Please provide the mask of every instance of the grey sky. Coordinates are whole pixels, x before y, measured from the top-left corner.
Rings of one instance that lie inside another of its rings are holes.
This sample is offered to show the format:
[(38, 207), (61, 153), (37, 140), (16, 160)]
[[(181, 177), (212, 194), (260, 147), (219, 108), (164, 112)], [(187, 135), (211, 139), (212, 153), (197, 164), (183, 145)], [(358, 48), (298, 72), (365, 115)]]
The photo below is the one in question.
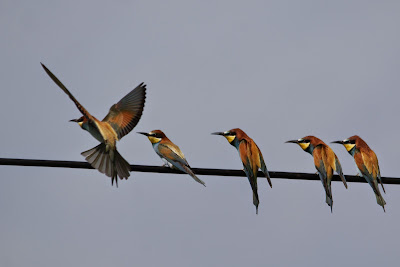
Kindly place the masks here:
[[(132, 164), (162, 165), (148, 140), (134, 132), (162, 129), (183, 151), (192, 167), (228, 168), (241, 169), (238, 153), (225, 140), (209, 133), (240, 127), (259, 145), (270, 171), (316, 172), (312, 158), (298, 147), (283, 142), (312, 134), (327, 142), (359, 134), (378, 155), (383, 176), (399, 176), (399, 115), (400, 1), (105, 1), (4, 1), (0, 3), (0, 72), (2, 127), (0, 134), (2, 144), (1, 157), (71, 160), (84, 161), (80, 153), (97, 145), (97, 141), (68, 120), (81, 116), (75, 106), (44, 72), (39, 62), (46, 64), (93, 115), (100, 119), (107, 114), (109, 107), (142, 81), (148, 85), (147, 98), (143, 116), (136, 128), (118, 143), (119, 152)], [(198, 176), (207, 183), (206, 189), (185, 175), (131, 173), (130, 179), (119, 183), (119, 188), (111, 187), (110, 179), (96, 171), (2, 166), (0, 184), (0, 266), (344, 266), (398, 266), (400, 206), (400, 186), (386, 185), (386, 215), (378, 205), (368, 184), (350, 184), (347, 191), (341, 183), (333, 183), (333, 215), (326, 203), (321, 182), (292, 181), (272, 179), (273, 189), (263, 178), (259, 180), (260, 208), (256, 216), (247, 179)], [(331, 145), (341, 162), (345, 174), (356, 174), (355, 163), (342, 146)]]

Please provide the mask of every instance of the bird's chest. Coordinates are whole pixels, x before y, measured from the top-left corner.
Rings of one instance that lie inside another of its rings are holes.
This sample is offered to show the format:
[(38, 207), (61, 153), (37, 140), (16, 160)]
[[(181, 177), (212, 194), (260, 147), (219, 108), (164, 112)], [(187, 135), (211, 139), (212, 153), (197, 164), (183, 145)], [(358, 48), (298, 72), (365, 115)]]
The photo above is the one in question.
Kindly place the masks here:
[(157, 154), (161, 158), (165, 165), (171, 167), (169, 168), (173, 168), (173, 164), (172, 164), (168, 161), (167, 160), (161, 152), (160, 154), (158, 147), (159, 147), (159, 143), (154, 143), (152, 144), (153, 148)]

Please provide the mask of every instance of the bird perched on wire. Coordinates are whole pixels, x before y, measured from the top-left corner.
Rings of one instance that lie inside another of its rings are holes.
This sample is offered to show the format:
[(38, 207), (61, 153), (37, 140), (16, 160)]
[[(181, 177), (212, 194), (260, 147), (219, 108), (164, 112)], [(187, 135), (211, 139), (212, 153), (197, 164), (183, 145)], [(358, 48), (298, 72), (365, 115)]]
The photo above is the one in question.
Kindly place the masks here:
[(377, 202), (383, 208), (384, 212), (386, 203), (381, 194), (379, 188), (378, 183), (379, 181), (385, 193), (385, 190), (382, 181), (377, 157), (373, 150), (367, 145), (365, 141), (358, 136), (355, 135), (342, 141), (337, 141), (331, 142), (342, 144), (346, 149), (350, 155), (352, 155), (355, 161), (359, 174), (363, 176), (372, 188), (375, 194)]
[(120, 139), (131, 131), (137, 124), (142, 114), (144, 106), (146, 94), (146, 85), (140, 84), (117, 103), (112, 106), (104, 119), (100, 121), (90, 114), (75, 98), (61, 82), (45, 65), (41, 63), (42, 66), (51, 79), (66, 93), (75, 104), (83, 116), (77, 119), (70, 120), (78, 123), (81, 128), (87, 131), (96, 139), (101, 143), (97, 146), (81, 153), (91, 165), (94, 168), (105, 174), (111, 178), (112, 186), (115, 181), (118, 188), (118, 180), (117, 175), (121, 179), (127, 179), (130, 175), (130, 165), (118, 152), (116, 146), (116, 141)]
[(252, 189), (253, 193), (253, 203), (256, 208), (256, 214), (258, 214), (259, 199), (258, 194), (257, 181), (257, 177), (258, 169), (261, 169), (267, 179), (270, 186), (272, 189), (272, 185), (268, 171), (261, 152), (256, 144), (245, 132), (238, 128), (223, 132), (215, 132), (211, 134), (216, 135), (220, 135), (225, 137), (231, 145), (235, 147), (238, 150), (244, 169), (243, 169), (247, 177)]
[(154, 130), (148, 133), (142, 132), (137, 133), (147, 136), (151, 143), (155, 151), (166, 164), (168, 166), (179, 170), (188, 174), (197, 182), (205, 186), (205, 183), (194, 174), (185, 157), (180, 148), (171, 141), (168, 138), (161, 130)]
[(314, 163), (319, 175), (321, 181), (325, 190), (326, 196), (326, 202), (330, 207), (332, 212), (333, 203), (332, 194), (331, 182), (333, 177), (333, 172), (336, 171), (339, 175), (344, 185), (347, 190), (347, 183), (342, 171), (341, 165), (336, 155), (331, 148), (318, 138), (314, 136), (308, 136), (295, 140), (290, 140), (285, 143), (293, 143), (297, 144), (306, 152), (310, 153), (314, 159)]

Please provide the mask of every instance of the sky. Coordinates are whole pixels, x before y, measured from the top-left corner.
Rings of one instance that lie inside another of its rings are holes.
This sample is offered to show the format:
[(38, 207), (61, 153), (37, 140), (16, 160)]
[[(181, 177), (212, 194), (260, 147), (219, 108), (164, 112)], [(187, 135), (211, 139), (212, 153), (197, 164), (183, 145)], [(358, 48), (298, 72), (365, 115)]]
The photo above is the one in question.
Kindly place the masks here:
[[(163, 165), (147, 138), (135, 132), (160, 129), (181, 148), (191, 166), (197, 168), (241, 169), (242, 165), (235, 149), (223, 138), (209, 133), (240, 127), (260, 146), (269, 171), (316, 172), (312, 157), (297, 146), (283, 142), (313, 134), (326, 142), (341, 140), (356, 134), (361, 136), (378, 155), (382, 177), (399, 177), (399, 124), (400, 2), (396, 1), (58, 1), (18, 1), (2, 0), (0, 4), (0, 110), (2, 117), (0, 157), (84, 161), (80, 153), (97, 145), (97, 140), (68, 120), (82, 116), (73, 104), (40, 67), (41, 61), (63, 82), (86, 109), (99, 119), (104, 117), (111, 106), (142, 81), (147, 84), (147, 96), (143, 116), (133, 131), (118, 143), (118, 151), (130, 164)], [(400, 185), (385, 185), (386, 214), (377, 204), (371, 188), (366, 184), (349, 183), (347, 191), (341, 182), (333, 182), (333, 214), (326, 204), (321, 182), (272, 179), (273, 189), (269, 188), (266, 179), (259, 179), (260, 213), (256, 215), (247, 178), (199, 176), (208, 186), (204, 188), (187, 175), (132, 172), (129, 180), (119, 181), (119, 188), (112, 187), (109, 178), (95, 170), (0, 166), (0, 266), (166, 266), (399, 266)], [(342, 146), (331, 144), (339, 158), (345, 175), (356, 175), (355, 162)]]

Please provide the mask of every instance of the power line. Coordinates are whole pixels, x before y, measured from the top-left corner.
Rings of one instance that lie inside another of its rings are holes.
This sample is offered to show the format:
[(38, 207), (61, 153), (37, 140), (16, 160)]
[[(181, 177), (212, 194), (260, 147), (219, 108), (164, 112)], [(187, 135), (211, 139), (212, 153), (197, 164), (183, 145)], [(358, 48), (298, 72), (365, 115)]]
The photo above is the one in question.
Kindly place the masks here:
[[(67, 161), (45, 160), (24, 159), (0, 158), (0, 165), (17, 166), (46, 167), (72, 168), (85, 169), (94, 169), (88, 162)], [(245, 173), (241, 170), (223, 169), (197, 168), (192, 168), (193, 172), (198, 175), (221, 176), (225, 176), (246, 177)], [(274, 172), (269, 172), (271, 178), (289, 179), (296, 180), (320, 180), (318, 175), (314, 173), (303, 173), (281, 172)], [(183, 172), (166, 167), (160, 166), (138, 165), (131, 165), (131, 171), (138, 172), (164, 173), (183, 174)], [(363, 177), (351, 175), (345, 175), (347, 182), (367, 183)], [(400, 178), (390, 177), (382, 177), (382, 182), (385, 184), (400, 184)], [(341, 181), (338, 175), (334, 175), (333, 181)], [(265, 178), (262, 172), (258, 172), (258, 177)]]

